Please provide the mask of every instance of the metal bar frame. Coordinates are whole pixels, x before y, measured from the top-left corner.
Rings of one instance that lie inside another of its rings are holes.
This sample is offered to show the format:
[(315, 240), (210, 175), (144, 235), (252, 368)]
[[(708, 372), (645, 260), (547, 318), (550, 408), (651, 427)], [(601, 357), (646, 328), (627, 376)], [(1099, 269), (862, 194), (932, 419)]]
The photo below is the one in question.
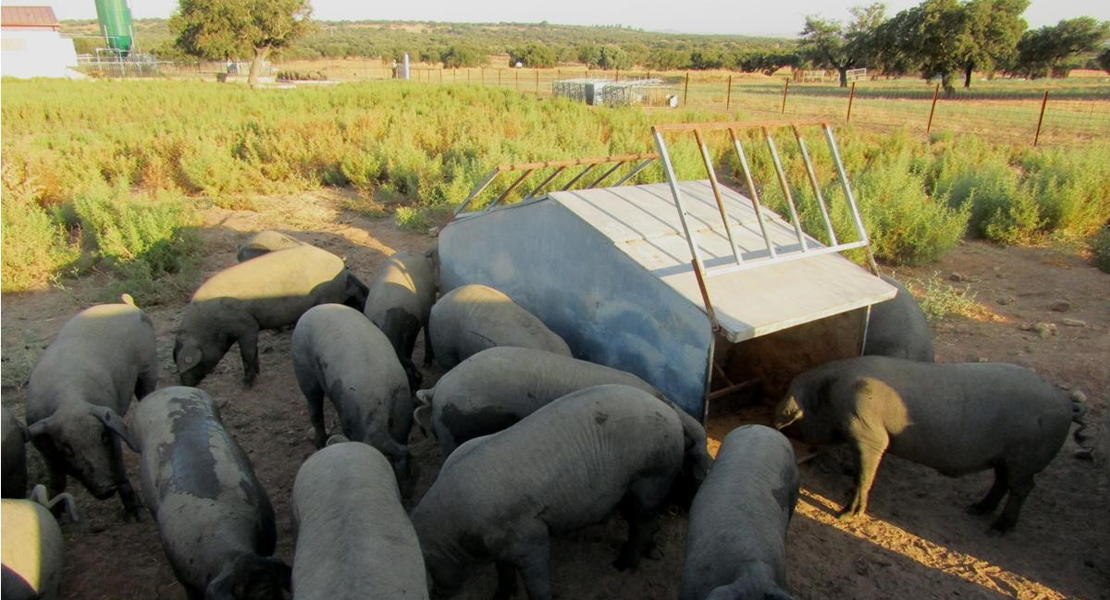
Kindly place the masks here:
[(534, 169), (525, 169), (518, 179), (511, 184), (497, 199), (490, 203), (489, 208), (491, 208), (499, 204), (503, 201), (526, 179), (530, 176)]
[(808, 252), (809, 248), (805, 241), (805, 235), (802, 229), (791, 191), (772, 136), (767, 128), (763, 128), (762, 131), (769, 150), (780, 186), (782, 190), (789, 209), (791, 220), (802, 252)]
[(568, 167), (559, 167), (554, 171), (548, 177), (531, 191), (525, 198), (532, 198), (566, 169)]
[(820, 185), (816, 175), (806, 147), (799, 128), (794, 125), (793, 131), (800, 150), (806, 169), (808, 178), (815, 195), (815, 198), (824, 220), (831, 245), (838, 245), (838, 241), (829, 216), (826, 204), (820, 189)]
[(730, 135), (744, 174), (746, 184), (750, 195), (760, 228), (766, 244), (767, 249), (771, 258), (775, 258), (777, 254), (776, 250), (770, 240), (762, 210), (758, 189), (754, 184), (749, 164), (741, 142), (736, 134), (736, 128), (731, 128), (728, 130)]
[[(691, 123), (656, 125), (651, 129), (692, 258), (691, 263), (713, 330), (719, 328), (706, 282), (708, 278), (755, 268), (860, 248), (865, 248), (869, 267), (874, 275), (878, 275), (868, 237), (830, 126), (825, 120), (796, 121)], [(693, 132), (735, 257), (735, 263), (706, 268), (699, 249), (695, 231), (689, 227), (688, 214), (663, 134), (669, 132)], [(723, 131), (728, 131), (735, 149), (768, 252), (766, 259), (744, 261), (732, 235), (727, 210), (723, 201), (703, 131)], [(759, 129), (765, 140), (788, 207), (799, 246), (799, 251), (781, 254), (777, 252), (769, 234), (762, 210), (758, 189), (754, 183), (751, 169), (740, 138), (736, 132), (741, 129)], [(770, 129), (788, 127), (794, 132), (810, 184), (813, 188), (831, 243), (825, 247), (813, 246), (802, 228), (796, 205)], [(857, 235), (856, 241), (844, 243), (838, 241), (833, 228), (827, 204), (820, 190), (820, 183), (799, 128), (807, 124), (821, 127), (829, 147), (834, 165), (852, 215)]]
[(711, 186), (721, 219), (727, 234), (734, 257), (737, 263), (742, 263), (743, 261), (739, 247), (735, 239), (725, 206), (720, 192), (719, 185), (712, 163), (712, 159), (707, 145), (705, 142), (699, 129), (695, 129), (694, 132)]
[(568, 182), (560, 191), (564, 191), (568, 190), (583, 177), (596, 167), (598, 163), (588, 165), (577, 175)]
[(523, 171), (525, 172), (503, 193), (485, 208), (489, 208), (499, 204), (507, 199), (508, 195), (518, 187), (535, 172), (542, 169), (556, 168), (546, 179), (521, 198), (529, 199), (534, 197), (569, 167), (582, 166), (587, 167), (561, 189), (566, 191), (599, 164), (617, 163), (603, 175), (592, 182), (588, 187), (594, 187), (628, 163), (634, 161), (641, 161), (632, 171), (620, 179), (614, 186), (622, 185), (651, 164), (659, 157), (655, 152), (630, 154), (594, 157), (587, 157), (575, 159), (499, 165), (492, 171), (470, 193), (467, 197), (454, 211), (453, 216), (461, 215), (473, 201), (496, 180), (501, 173)]
[(613, 167), (606, 171), (603, 175), (592, 182), (585, 187), (589, 188), (594, 188), (605, 179), (625, 164), (624, 160), (616, 163)]

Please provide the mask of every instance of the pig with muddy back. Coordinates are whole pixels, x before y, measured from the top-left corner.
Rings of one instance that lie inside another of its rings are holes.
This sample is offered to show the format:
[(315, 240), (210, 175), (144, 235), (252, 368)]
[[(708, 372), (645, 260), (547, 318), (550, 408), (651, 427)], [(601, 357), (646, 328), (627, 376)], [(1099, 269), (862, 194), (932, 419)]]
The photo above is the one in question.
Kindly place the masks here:
[(361, 311), (366, 297), (366, 287), (351, 274), (341, 258), (314, 246), (305, 245), (267, 253), (223, 270), (206, 281), (194, 294), (183, 315), (176, 338), (173, 354), (182, 385), (195, 386), (211, 372), (234, 343), (238, 343), (244, 371), (243, 381), (249, 388), (260, 371), (258, 359), (258, 336), (260, 331), (294, 325), (302, 314), (315, 305), (332, 302), (346, 304)]
[(289, 590), (290, 568), (272, 556), (276, 541), (274, 513), (268, 497), (255, 476), (249, 459), (222, 425), (217, 408), (208, 395), (197, 388), (168, 387), (151, 394), (139, 405), (132, 421), (141, 450), (142, 490), (146, 503), (154, 515), (166, 555), (189, 600), (283, 600), (283, 590)]
[(82, 311), (66, 323), (35, 365), (27, 386), (26, 416), (28, 436), (45, 458), (50, 474), (50, 497), (65, 492), (67, 475), (77, 478), (95, 498), (104, 499), (118, 493), (127, 514), (140, 520), (142, 506), (127, 477), (123, 461), (121, 441), (135, 450), (135, 444), (123, 419), (133, 396), (141, 400), (155, 389), (158, 377), (154, 327), (150, 318), (125, 294), (123, 303), (98, 305)]
[(431, 341), (427, 328), (431, 308), (435, 300), (436, 290), (435, 268), (432, 258), (434, 251), (423, 253), (409, 251), (401, 251), (391, 255), (375, 279), (370, 283), (364, 313), (390, 340), (409, 378), (410, 389), (414, 390), (419, 387), (422, 377), (412, 360), (412, 356), (417, 335), (423, 328), (425, 347), (425, 364), (429, 364), (432, 354)]
[(314, 429), (316, 447), (323, 448), (327, 439), (324, 421), (324, 398), (329, 398), (336, 409), (344, 434), (353, 441), (369, 444), (385, 454), (396, 471), (398, 479), (407, 486), (411, 483), (407, 442), (412, 422), (413, 405), (406, 375), (388, 339), (359, 311), (337, 304), (325, 304), (309, 309), (297, 323), (292, 339), (293, 365), (298, 384), (307, 401), (310, 420)]
[(728, 599), (787, 600), (791, 598), (786, 589), (786, 533), (798, 498), (799, 476), (792, 445), (782, 434), (771, 428), (759, 425), (746, 425), (733, 430), (723, 441), (713, 467), (691, 505), (680, 600), (724, 600)]
[(707, 473), (712, 460), (706, 451), (706, 431), (697, 420), (666, 399), (660, 391), (638, 377), (624, 371), (542, 350), (514, 347), (494, 347), (475, 354), (441, 377), (434, 388), (418, 391), (414, 419), (425, 433), (436, 438), (445, 454), (449, 454), (461, 444), (471, 439), (503, 430), (551, 402), (573, 392), (597, 385), (616, 384), (638, 388), (668, 405), (682, 421), (687, 456), (683, 468), (683, 483), (694, 490)]
[(600, 521), (619, 505), (629, 527), (629, 537), (614, 565), (621, 570), (632, 568), (654, 547), (658, 511), (683, 463), (683, 426), (673, 410), (643, 390), (621, 385), (600, 385), (570, 394), (543, 407), (506, 430), (467, 441), (448, 457), (434, 483), (411, 514), (435, 592), (446, 597), (458, 592), (474, 564), (496, 562), (499, 579), (497, 598), (511, 598), (516, 588), (516, 570), (521, 573), (530, 600), (551, 600), (549, 535), (565, 533)]
[(992, 523), (992, 529), (1005, 532), (1015, 527), (1023, 502), (1034, 487), (1034, 476), (1046, 467), (1062, 447), (1072, 422), (1079, 421), (1086, 409), (1028, 368), (1002, 363), (936, 364), (873, 356), (833, 361), (796, 377), (785, 399), (775, 408), (775, 425), (781, 429), (794, 424), (805, 441), (820, 445), (845, 440), (854, 451), (859, 467), (854, 495), (840, 515), (846, 519), (866, 513), (869, 490), (884, 452), (924, 465), (953, 477), (992, 468), (996, 479), (984, 498), (967, 509), (973, 514), (993, 513), (1004, 497), (1009, 496), (1000, 516)]

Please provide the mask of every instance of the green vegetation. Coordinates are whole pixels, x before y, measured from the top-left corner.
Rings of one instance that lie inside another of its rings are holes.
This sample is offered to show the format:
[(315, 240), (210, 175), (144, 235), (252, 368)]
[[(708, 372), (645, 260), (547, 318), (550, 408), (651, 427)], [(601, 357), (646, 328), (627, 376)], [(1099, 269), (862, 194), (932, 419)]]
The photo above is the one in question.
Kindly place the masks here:
[(920, 307), (928, 319), (933, 321), (941, 319), (950, 314), (965, 316), (973, 316), (983, 311), (976, 301), (976, 294), (970, 290), (970, 285), (959, 288), (954, 287), (942, 281), (935, 271), (929, 278), (921, 282), (922, 294), (917, 294)]
[(1110, 225), (1100, 229), (1091, 239), (1089, 244), (1091, 253), (1092, 264), (1103, 272), (1110, 273)]
[[(242, 87), (200, 82), (128, 81), (5, 81), (2, 111), (3, 290), (35, 289), (62, 275), (100, 264), (123, 278), (145, 302), (158, 301), (166, 274), (189, 273), (189, 258), (196, 249), (194, 207), (217, 205), (249, 211), (258, 195), (296, 192), (326, 186), (354, 188), (347, 209), (375, 215), (390, 211), (401, 226), (421, 231), (440, 222), (496, 164), (651, 151), (650, 124), (660, 121), (702, 121), (746, 116), (692, 111), (654, 113), (635, 108), (600, 108), (489, 87), (388, 82), (255, 92)], [(1110, 167), (1102, 144), (1037, 151), (990, 145), (974, 137), (879, 135), (848, 127), (837, 129), (842, 155), (878, 256), (890, 262), (925, 262), (952, 248), (965, 230), (1007, 243), (1034, 243), (1056, 238), (1081, 239), (1099, 229), (1110, 212)], [(851, 222), (824, 143), (811, 135), (809, 144), (840, 240), (851, 239)], [(809, 232), (825, 230), (793, 143), (783, 131), (777, 139), (787, 160), (791, 185)], [(745, 142), (767, 204), (782, 211), (783, 201), (762, 141)], [(705, 177), (693, 136), (673, 137), (671, 157), (682, 178)], [(711, 151), (736, 176), (729, 145), (723, 136), (713, 138)], [(657, 165), (638, 175), (638, 183), (663, 179)], [(502, 177), (486, 194), (496, 198), (514, 179)], [(568, 170), (550, 185), (559, 186), (575, 174)]]

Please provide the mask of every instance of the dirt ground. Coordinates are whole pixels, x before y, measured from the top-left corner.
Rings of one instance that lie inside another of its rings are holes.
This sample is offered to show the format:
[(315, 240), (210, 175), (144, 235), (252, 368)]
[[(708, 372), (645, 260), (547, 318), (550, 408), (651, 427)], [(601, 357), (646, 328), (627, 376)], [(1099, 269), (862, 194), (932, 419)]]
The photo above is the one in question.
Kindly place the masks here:
[[(953, 480), (893, 456), (885, 458), (872, 492), (869, 516), (850, 523), (837, 521), (834, 511), (846, 501), (851, 483), (841, 451), (828, 452), (802, 464), (802, 493), (788, 536), (788, 585), (797, 598), (1059, 598), (1110, 599), (1110, 507), (1105, 466), (1072, 457), (1078, 447), (1070, 438), (1058, 457), (1038, 478), (1015, 531), (999, 538), (988, 533), (989, 518), (968, 516), (963, 508), (977, 500), (991, 484), (988, 472)], [(975, 292), (982, 309), (978, 318), (948, 317), (934, 327), (938, 361), (1006, 361), (1033, 367), (1052, 382), (1085, 392), (1091, 407), (1090, 422), (1103, 423), (1110, 392), (1110, 277), (1088, 266), (1078, 255), (1051, 249), (1001, 248), (969, 241), (935, 265), (897, 271), (898, 277), (916, 282), (933, 274)], [(249, 455), (278, 515), (278, 557), (293, 562), (294, 536), (289, 503), (294, 477), (302, 461), (314, 451), (304, 401), (297, 389), (289, 358), (290, 330), (264, 333), (260, 343), (261, 374), (252, 390), (240, 386), (241, 366), (234, 348), (201, 386), (222, 402), (225, 425)], [(204, 277), (234, 263), (235, 245), (252, 230), (280, 229), (346, 257), (354, 272), (368, 282), (389, 253), (399, 249), (422, 249), (434, 242), (430, 237), (399, 231), (388, 218), (371, 219), (343, 211), (337, 193), (323, 192), (295, 197), (262, 199), (257, 212), (210, 209), (204, 212)], [(163, 554), (154, 521), (125, 522), (118, 499), (96, 501), (72, 481), (85, 523), (63, 525), (68, 563), (63, 592), (70, 599), (181, 599), (185, 596)], [(644, 561), (636, 572), (620, 573), (610, 567), (626, 531), (618, 516), (554, 541), (552, 559), (555, 596), (565, 599), (668, 599), (678, 597), (687, 524), (684, 511), (674, 506), (665, 513), (658, 539), (661, 558)], [(37, 356), (70, 315), (104, 298), (103, 278), (93, 277), (38, 292), (2, 296), (3, 403), (23, 415), (22, 383)], [(177, 384), (170, 355), (184, 300), (174, 304), (146, 308), (156, 325), (162, 386)], [(430, 486), (443, 459), (437, 446), (414, 431), (410, 446), (421, 470), (414, 501)], [(496, 584), (492, 566), (476, 568), (461, 598), (490, 598)], [(712, 446), (742, 419), (722, 401), (708, 424)], [(138, 486), (138, 456), (129, 453), (127, 469)], [(442, 373), (426, 368), (426, 386)], [(1047, 323), (1039, 333), (1026, 324)], [(31, 476), (42, 476), (40, 464)]]

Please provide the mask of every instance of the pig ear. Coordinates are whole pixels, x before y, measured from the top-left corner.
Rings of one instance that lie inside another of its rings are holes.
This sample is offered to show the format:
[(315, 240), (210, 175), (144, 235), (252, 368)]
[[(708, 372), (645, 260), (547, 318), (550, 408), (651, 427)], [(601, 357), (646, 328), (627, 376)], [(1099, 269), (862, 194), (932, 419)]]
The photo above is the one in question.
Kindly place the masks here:
[(51, 416), (27, 426), (26, 430), (27, 438), (32, 439), (43, 435), (47, 433), (52, 422), (53, 416)]
[(104, 424), (108, 429), (118, 436), (135, 452), (139, 452), (138, 447), (122, 418), (114, 410), (105, 407), (94, 411), (96, 415)]
[(429, 438), (433, 437), (432, 416), (432, 405), (422, 395), (426, 390), (421, 390), (417, 392), (417, 398), (420, 403), (414, 410), (413, 415), (413, 419), (425, 437)]
[(177, 349), (174, 356), (179, 372), (183, 373), (196, 367), (201, 363), (202, 354), (201, 349), (192, 343), (187, 342)]

